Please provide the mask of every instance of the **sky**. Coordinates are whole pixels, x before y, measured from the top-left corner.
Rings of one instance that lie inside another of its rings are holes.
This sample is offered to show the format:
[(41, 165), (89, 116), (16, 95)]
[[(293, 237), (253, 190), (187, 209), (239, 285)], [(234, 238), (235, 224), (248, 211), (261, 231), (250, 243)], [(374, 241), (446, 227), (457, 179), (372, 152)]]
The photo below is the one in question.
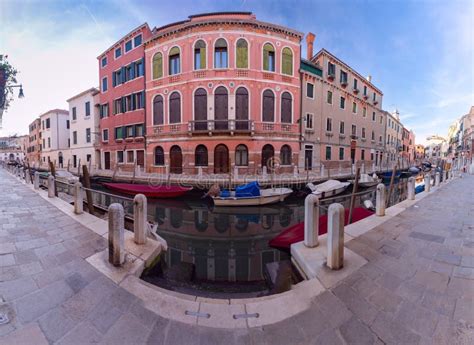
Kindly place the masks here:
[[(23, 84), (25, 98), (15, 100), (5, 114), (0, 135), (27, 134), (29, 122), (50, 109), (59, 108), (68, 109), (67, 99), (93, 86), (98, 86), (98, 67), (97, 56), (132, 29), (145, 22), (154, 27), (185, 19), (191, 14), (220, 11), (250, 11), (256, 14), (257, 19), (287, 26), (305, 33), (312, 32), (316, 34), (315, 51), (325, 48), (364, 76), (372, 75), (372, 82), (384, 92), (383, 108), (388, 111), (399, 110), (402, 123), (416, 133), (416, 143), (424, 143), (427, 136), (434, 134), (445, 136), (449, 125), (467, 112), (474, 103), (474, 0), (429, 1), (377, 0), (314, 0), (310, 1), (278, 0), (191, 1), (123, 0), (104, 1), (80, 0), (0, 0), (0, 54), (8, 54), (10, 62), (20, 71), (17, 80)], [(302, 43), (302, 57), (307, 56), (304, 42)]]

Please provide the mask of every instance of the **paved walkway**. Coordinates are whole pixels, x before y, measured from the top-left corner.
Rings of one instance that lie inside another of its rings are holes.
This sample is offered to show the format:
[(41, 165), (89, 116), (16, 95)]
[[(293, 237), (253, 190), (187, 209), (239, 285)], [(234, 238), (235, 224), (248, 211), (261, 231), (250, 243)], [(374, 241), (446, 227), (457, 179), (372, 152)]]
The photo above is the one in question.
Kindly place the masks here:
[(67, 216), (4, 171), (0, 169), (0, 313), (8, 313), (11, 322), (0, 326), (0, 344), (87, 344), (91, 343), (124, 344), (300, 344), (467, 344), (474, 342), (474, 176), (456, 180), (375, 229), (348, 243), (348, 247), (370, 262), (333, 289), (318, 296), (308, 310), (284, 322), (258, 328), (235, 330), (216, 329), (183, 324), (162, 318), (144, 308), (140, 300), (116, 285), (88, 264), (84, 258), (107, 247), (105, 240)]

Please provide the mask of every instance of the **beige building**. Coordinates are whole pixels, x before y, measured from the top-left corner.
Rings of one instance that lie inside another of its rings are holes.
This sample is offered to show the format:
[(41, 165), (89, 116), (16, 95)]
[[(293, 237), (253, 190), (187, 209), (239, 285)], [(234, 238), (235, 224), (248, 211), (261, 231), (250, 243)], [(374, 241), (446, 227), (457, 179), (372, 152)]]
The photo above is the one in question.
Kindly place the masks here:
[(352, 68), (324, 49), (312, 57), (312, 47), (314, 35), (308, 34), (307, 39), (308, 49), (308, 60), (302, 60), (300, 69), (302, 84), (302, 119), (301, 124), (302, 142), (299, 166), (314, 167), (321, 163), (328, 168), (348, 167), (357, 162), (364, 162), (367, 169), (373, 165), (380, 166), (381, 161), (384, 150), (385, 114), (381, 109), (383, 93), (371, 83), (371, 77), (365, 78)]
[(36, 167), (40, 164), (41, 144), (42, 142), (40, 134), (41, 132), (41, 121), (38, 117), (29, 125), (29, 129), (28, 142), (27, 152), (26, 156), (31, 167)]
[(69, 113), (67, 110), (55, 109), (42, 114), (39, 118), (41, 122), (40, 136), (41, 136), (41, 165), (47, 165), (49, 161), (53, 162), (56, 166), (61, 167), (64, 165), (64, 158), (69, 148)]
[(399, 164), (402, 149), (403, 149), (402, 143), (403, 127), (402, 123), (401, 123), (398, 110), (395, 110), (393, 113), (385, 112), (387, 120), (386, 124), (385, 141), (385, 159), (383, 163), (384, 167), (392, 168), (395, 164)]

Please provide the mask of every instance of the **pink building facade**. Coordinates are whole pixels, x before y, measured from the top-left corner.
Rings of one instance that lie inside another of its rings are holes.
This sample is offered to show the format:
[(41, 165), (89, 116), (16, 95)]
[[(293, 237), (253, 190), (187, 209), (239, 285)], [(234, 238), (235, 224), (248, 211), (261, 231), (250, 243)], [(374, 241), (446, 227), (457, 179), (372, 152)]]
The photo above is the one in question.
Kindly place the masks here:
[(99, 102), (100, 126), (100, 139), (97, 145), (100, 150), (100, 168), (105, 169), (113, 169), (119, 167), (125, 170), (132, 170), (135, 164), (145, 168), (145, 78), (144, 43), (151, 35), (151, 31), (146, 22), (123, 37), (98, 57), (100, 90)]
[(190, 16), (187, 20), (155, 29), (153, 35), (145, 44), (146, 102), (146, 129), (147, 145), (146, 168), (148, 172), (164, 172), (192, 174), (203, 173), (227, 173), (231, 169), (241, 174), (273, 170), (276, 166), (281, 171), (290, 171), (298, 161), (299, 145), (300, 87), (299, 70), (301, 33), (284, 27), (259, 21), (251, 12), (227, 12)]

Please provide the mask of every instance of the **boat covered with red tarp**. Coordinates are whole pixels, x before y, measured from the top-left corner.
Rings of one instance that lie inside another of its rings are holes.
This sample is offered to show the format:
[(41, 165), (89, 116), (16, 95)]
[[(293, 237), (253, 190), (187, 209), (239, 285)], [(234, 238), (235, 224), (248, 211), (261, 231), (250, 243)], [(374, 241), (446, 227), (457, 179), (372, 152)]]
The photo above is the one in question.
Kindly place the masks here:
[(142, 194), (148, 197), (153, 198), (173, 198), (178, 197), (193, 189), (191, 187), (185, 187), (173, 185), (162, 185), (158, 186), (148, 185), (135, 184), (123, 183), (101, 183), (107, 188), (122, 193), (131, 195)]
[[(269, 244), (271, 247), (283, 249), (290, 249), (291, 244), (303, 241), (304, 239), (304, 221), (284, 230), (278, 235), (269, 241)], [(353, 223), (363, 219), (369, 216), (374, 214), (374, 212), (360, 207), (353, 209), (353, 215), (352, 217)], [(319, 236), (327, 233), (328, 218), (327, 215), (324, 215), (319, 217)], [(345, 209), (345, 225), (349, 224), (348, 223), (349, 213), (349, 209)]]

